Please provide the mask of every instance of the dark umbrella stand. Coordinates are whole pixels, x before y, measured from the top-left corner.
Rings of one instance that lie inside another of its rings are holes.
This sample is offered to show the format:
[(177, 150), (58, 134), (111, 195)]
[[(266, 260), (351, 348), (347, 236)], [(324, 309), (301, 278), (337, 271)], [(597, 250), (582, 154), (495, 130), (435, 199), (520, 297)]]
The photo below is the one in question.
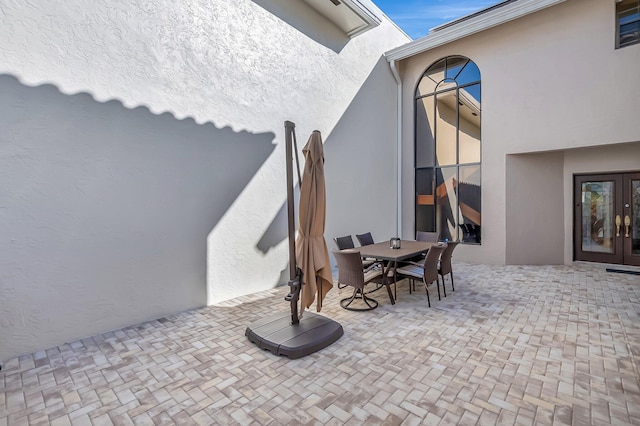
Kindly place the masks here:
[[(304, 284), (302, 273), (296, 262), (295, 229), (294, 189), (292, 164), (293, 160), (293, 149), (295, 142), (295, 124), (286, 120), (285, 128), (287, 189), (288, 223), (290, 285), (290, 291), (284, 299), (290, 303), (290, 312), (281, 312), (254, 322), (246, 328), (245, 334), (250, 341), (263, 349), (268, 350), (274, 354), (288, 357), (292, 359), (303, 357), (326, 347), (339, 339), (344, 333), (340, 324), (328, 318), (306, 311), (301, 319), (298, 310), (298, 305), (302, 288)], [(302, 182), (300, 198), (301, 202), (309, 197), (302, 193), (303, 188), (311, 186)], [(324, 211), (321, 216), (324, 221)], [(322, 298), (324, 293), (317, 296)], [(305, 174), (304, 180), (309, 177)], [(321, 204), (324, 208), (324, 199)], [(298, 165), (298, 177), (300, 175)]]

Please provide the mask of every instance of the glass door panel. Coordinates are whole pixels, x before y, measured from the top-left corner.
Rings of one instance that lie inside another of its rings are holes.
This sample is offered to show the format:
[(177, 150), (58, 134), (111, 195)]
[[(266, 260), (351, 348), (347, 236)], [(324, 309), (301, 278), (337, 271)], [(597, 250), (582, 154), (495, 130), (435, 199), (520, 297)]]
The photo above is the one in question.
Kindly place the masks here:
[(582, 251), (609, 253), (614, 253), (614, 236), (613, 227), (614, 219), (615, 181), (588, 181), (582, 183), (581, 187), (582, 199), (582, 240), (581, 247)]
[(623, 216), (621, 226), (623, 229), (621, 231), (624, 237), (624, 264), (640, 266), (640, 173), (623, 174), (624, 183)]
[(630, 236), (632, 245), (631, 248), (631, 254), (636, 255), (640, 255), (640, 180), (634, 180), (632, 183), (632, 193), (630, 217), (630, 225), (631, 229)]
[(574, 248), (576, 260), (582, 260), (609, 263), (622, 263), (623, 257), (622, 239), (619, 234), (617, 224), (621, 223), (622, 180), (621, 175), (596, 175), (592, 176), (575, 176), (575, 194), (576, 199), (574, 220), (575, 224), (574, 232), (575, 236)]

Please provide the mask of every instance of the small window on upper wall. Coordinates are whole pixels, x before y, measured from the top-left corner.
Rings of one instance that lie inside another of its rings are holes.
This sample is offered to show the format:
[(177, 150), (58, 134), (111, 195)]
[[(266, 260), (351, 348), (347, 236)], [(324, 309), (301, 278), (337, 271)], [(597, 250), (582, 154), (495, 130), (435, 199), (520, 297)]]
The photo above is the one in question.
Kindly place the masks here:
[(616, 48), (620, 48), (635, 44), (640, 43), (640, 0), (617, 0), (616, 5)]

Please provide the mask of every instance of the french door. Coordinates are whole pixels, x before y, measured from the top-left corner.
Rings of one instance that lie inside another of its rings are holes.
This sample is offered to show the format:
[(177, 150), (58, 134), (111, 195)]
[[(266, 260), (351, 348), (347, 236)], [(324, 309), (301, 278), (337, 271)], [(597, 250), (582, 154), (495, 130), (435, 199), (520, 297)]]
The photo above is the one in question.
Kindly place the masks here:
[(575, 186), (574, 193), (575, 197), (574, 222), (574, 260), (579, 260), (640, 266), (640, 172), (636, 173), (627, 173), (592, 175), (578, 175), (574, 177)]

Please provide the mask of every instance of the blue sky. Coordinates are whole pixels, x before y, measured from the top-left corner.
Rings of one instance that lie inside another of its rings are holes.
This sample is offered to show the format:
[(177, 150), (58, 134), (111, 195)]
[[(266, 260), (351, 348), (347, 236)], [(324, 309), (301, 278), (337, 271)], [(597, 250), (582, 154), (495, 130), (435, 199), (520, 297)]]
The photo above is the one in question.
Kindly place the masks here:
[(372, 0), (380, 9), (412, 38), (417, 39), (426, 35), (431, 28), (488, 7), (499, 2), (498, 0)]

